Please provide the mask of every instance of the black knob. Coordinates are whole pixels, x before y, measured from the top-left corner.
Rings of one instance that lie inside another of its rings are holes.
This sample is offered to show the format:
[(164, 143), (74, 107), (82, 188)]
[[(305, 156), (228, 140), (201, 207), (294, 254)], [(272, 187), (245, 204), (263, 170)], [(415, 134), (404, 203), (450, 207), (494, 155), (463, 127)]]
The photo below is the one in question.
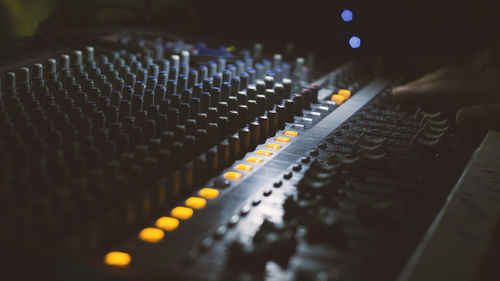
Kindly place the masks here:
[(232, 77), (231, 80), (231, 96), (237, 96), (237, 94), (240, 90), (240, 81), (239, 77)]
[(228, 141), (223, 141), (219, 143), (217, 149), (218, 149), (219, 159), (219, 167), (221, 168), (225, 168), (230, 165), (231, 155), (230, 145), (229, 145)]
[(200, 112), (202, 113), (206, 113), (208, 112), (208, 108), (210, 105), (210, 94), (207, 92), (202, 92), (200, 100)]
[(238, 132), (238, 134), (240, 141), (240, 153), (242, 154), (241, 156), (250, 150), (250, 130), (246, 128), (242, 129), (241, 128)]
[(229, 123), (229, 133), (232, 134), (236, 133), (238, 129), (239, 123), (239, 113), (236, 111), (230, 111), (228, 115)]
[(217, 122), (218, 114), (217, 108), (213, 107), (209, 107), (208, 109), (207, 116), (208, 123), (215, 123)]
[(210, 106), (215, 108), (220, 101), (221, 92), (220, 88), (212, 87), (210, 91)]
[(200, 99), (195, 97), (192, 97), (190, 101), (190, 109), (189, 118), (194, 119), (200, 112)]
[(229, 134), (229, 121), (227, 117), (223, 116), (219, 116), (217, 122), (219, 129), (219, 141), (226, 139)]
[(227, 100), (230, 95), (231, 87), (229, 82), (224, 82), (222, 83), (221, 96), (221, 101), (227, 101)]
[(269, 119), (265, 116), (259, 116), (258, 120), (260, 127), (260, 143), (264, 143), (269, 135)]
[(219, 129), (217, 123), (208, 123), (207, 128), (207, 134), (208, 146), (211, 147), (215, 146), (217, 143), (219, 139), (218, 134), (219, 134), (218, 129)]
[(303, 108), (307, 110), (311, 110), (311, 106), (312, 98), (313, 100), (312, 94), (310, 89), (304, 89), (302, 90), (303, 102)]
[(239, 128), (243, 128), (247, 125), (248, 121), (248, 107), (245, 105), (240, 105), (238, 106), (239, 122)]
[(266, 106), (266, 99), (265, 95), (257, 95), (257, 101), (256, 99), (257, 105), (257, 116), (261, 116), (265, 114)]
[(255, 119), (257, 116), (257, 102), (254, 100), (250, 100), (247, 102), (248, 112), (248, 121), (251, 122), (255, 121)]
[(275, 98), (275, 94), (273, 89), (267, 89), (265, 93), (266, 99), (266, 110), (272, 110), (274, 108)]
[(228, 116), (229, 108), (227, 103), (225, 102), (220, 102), (217, 104), (217, 108), (219, 116)]
[(303, 106), (303, 96), (298, 94), (294, 96), (293, 101), (294, 99), (295, 109), (295, 115), (299, 116), (303, 116), (303, 110), (302, 112)]
[(204, 113), (199, 113), (196, 118), (198, 129), (204, 129), (204, 131), (207, 127), (207, 115)]
[(294, 123), (295, 109), (295, 105), (293, 100), (286, 100), (285, 104), (286, 122), (289, 123)]
[(257, 145), (260, 141), (260, 126), (258, 122), (253, 122), (249, 124), (250, 140), (250, 148), (251, 150), (255, 149)]
[(235, 160), (240, 158), (241, 153), (240, 150), (241, 146), (240, 139), (238, 135), (232, 135), (229, 139), (230, 148), (231, 154), (231, 162)]
[(267, 116), (269, 120), (269, 136), (274, 136), (276, 133), (278, 126), (278, 116), (277, 111), (272, 110), (267, 112)]
[(277, 128), (280, 130), (284, 130), (285, 129), (286, 121), (286, 110), (284, 105), (278, 105), (276, 108), (277, 116), (278, 114), (277, 120), (278, 118), (278, 124)]

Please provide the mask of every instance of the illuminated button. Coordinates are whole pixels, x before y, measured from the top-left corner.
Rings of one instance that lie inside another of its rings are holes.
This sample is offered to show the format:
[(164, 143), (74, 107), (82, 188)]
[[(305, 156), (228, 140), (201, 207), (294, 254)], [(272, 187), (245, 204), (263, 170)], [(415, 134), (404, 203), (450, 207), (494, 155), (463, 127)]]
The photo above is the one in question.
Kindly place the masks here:
[(241, 171), (250, 171), (252, 170), (252, 166), (243, 164), (239, 164), (234, 168)]
[(337, 104), (342, 104), (344, 102), (345, 98), (344, 96), (340, 95), (336, 94), (338, 95), (334, 95), (331, 97), (331, 101), (333, 101)]
[(187, 220), (191, 218), (193, 214), (193, 210), (190, 208), (179, 206), (171, 210), (171, 215), (176, 218), (183, 220)]
[(245, 160), (248, 162), (254, 163), (258, 164), (262, 162), (262, 159), (260, 158), (254, 157), (250, 157)]
[(185, 201), (185, 205), (191, 208), (196, 209), (201, 209), (205, 207), (206, 205), (206, 200), (202, 198), (196, 197), (190, 197)]
[(208, 199), (213, 199), (217, 197), (218, 197), (219, 193), (220, 192), (216, 189), (210, 188), (203, 188), (197, 193), (201, 196)]
[(347, 99), (350, 98), (351, 94), (351, 91), (346, 89), (341, 89), (338, 91), (338, 95), (344, 96), (346, 100)]
[(163, 230), (157, 228), (147, 227), (146, 227), (139, 232), (139, 239), (145, 242), (152, 243), (157, 243), (161, 241), (164, 237), (164, 233)]
[(289, 138), (285, 137), (278, 137), (274, 140), (281, 142), (289, 142), (290, 140)]
[(280, 149), (281, 147), (281, 145), (272, 143), (270, 143), (266, 145), (266, 147), (276, 149)]
[(227, 172), (224, 174), (224, 178), (229, 179), (235, 180), (239, 180), (242, 176), (242, 174), (235, 172)]
[(178, 228), (179, 224), (179, 220), (175, 218), (169, 217), (162, 217), (155, 221), (155, 226), (162, 229), (166, 231), (172, 231)]
[(112, 251), (108, 253), (107, 253), (104, 258), (104, 263), (108, 265), (115, 266), (124, 267), (129, 265), (131, 261), (131, 257), (128, 253), (116, 251)]
[(267, 156), (271, 156), (272, 154), (272, 152), (265, 150), (258, 150), (256, 153), (259, 155)]
[(286, 131), (285, 130), (284, 135), (294, 137), (298, 135), (298, 132), (294, 131)]

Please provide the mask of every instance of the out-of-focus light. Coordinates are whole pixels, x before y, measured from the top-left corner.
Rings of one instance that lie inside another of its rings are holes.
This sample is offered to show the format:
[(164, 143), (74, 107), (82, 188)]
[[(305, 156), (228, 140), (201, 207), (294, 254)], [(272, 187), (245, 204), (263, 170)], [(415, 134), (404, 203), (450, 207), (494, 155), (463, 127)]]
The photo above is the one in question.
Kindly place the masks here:
[(145, 228), (139, 232), (139, 239), (145, 242), (152, 243), (157, 243), (161, 241), (164, 237), (164, 232), (160, 229), (149, 227)]
[(112, 251), (112, 252), (107, 253), (104, 259), (105, 264), (113, 266), (124, 267), (129, 265), (131, 261), (131, 257), (128, 253), (116, 251)]
[(353, 20), (353, 12), (350, 10), (346, 9), (341, 12), (341, 17), (344, 22), (349, 22)]
[(361, 45), (361, 40), (360, 38), (356, 36), (352, 36), (349, 40), (349, 44), (351, 47), (352, 48), (359, 48)]
[(155, 226), (162, 229), (166, 231), (172, 231), (178, 228), (179, 224), (179, 220), (175, 218), (169, 217), (162, 217), (158, 219), (157, 219), (155, 223)]

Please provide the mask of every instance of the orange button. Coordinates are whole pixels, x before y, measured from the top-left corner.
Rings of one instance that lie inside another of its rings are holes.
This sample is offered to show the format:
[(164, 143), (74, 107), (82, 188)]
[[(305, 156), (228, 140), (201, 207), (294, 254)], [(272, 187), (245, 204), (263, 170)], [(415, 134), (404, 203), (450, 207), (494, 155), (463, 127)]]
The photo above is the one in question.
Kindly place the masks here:
[(281, 145), (272, 143), (270, 143), (266, 145), (266, 147), (276, 149), (280, 149), (281, 147)]
[(219, 193), (220, 192), (216, 189), (210, 188), (203, 188), (197, 193), (201, 196), (208, 199), (214, 199), (218, 197)]
[(235, 169), (243, 171), (250, 171), (252, 170), (252, 166), (243, 164), (238, 164), (235, 168)]
[(281, 142), (289, 142), (290, 140), (289, 138), (285, 137), (278, 137), (274, 140)]
[(338, 91), (338, 95), (344, 96), (346, 100), (347, 99), (350, 98), (351, 94), (351, 91), (346, 89), (341, 89)]
[(254, 163), (258, 164), (262, 162), (262, 159), (260, 158), (254, 157), (250, 157), (246, 159), (247, 162)]
[(298, 132), (294, 131), (286, 131), (285, 130), (284, 135), (294, 137), (298, 135)]
[(340, 95), (334, 95), (331, 97), (331, 101), (333, 101), (338, 104), (342, 104), (344, 102), (345, 98), (344, 96)]
[(145, 242), (152, 243), (157, 243), (161, 241), (164, 237), (164, 233), (161, 229), (149, 227), (146, 227), (139, 232), (139, 239)]
[(205, 207), (206, 205), (206, 199), (201, 198), (197, 197), (189, 197), (187, 200), (186, 198), (185, 205), (188, 207), (195, 209), (201, 209)]
[(155, 221), (155, 226), (162, 229), (166, 231), (172, 231), (178, 228), (179, 224), (179, 220), (175, 218), (169, 217), (161, 217)]
[(239, 180), (242, 176), (242, 174), (241, 173), (233, 172), (227, 172), (224, 174), (224, 178), (229, 179), (235, 180)]
[(171, 215), (176, 218), (183, 220), (187, 220), (191, 218), (193, 214), (193, 210), (190, 208), (179, 206), (171, 210)]
[(131, 257), (128, 253), (116, 251), (112, 251), (108, 253), (107, 253), (104, 258), (104, 263), (108, 265), (122, 267), (128, 266), (129, 265), (131, 261)]
[(267, 156), (271, 156), (272, 154), (272, 152), (265, 150), (258, 150), (256, 153), (259, 155)]

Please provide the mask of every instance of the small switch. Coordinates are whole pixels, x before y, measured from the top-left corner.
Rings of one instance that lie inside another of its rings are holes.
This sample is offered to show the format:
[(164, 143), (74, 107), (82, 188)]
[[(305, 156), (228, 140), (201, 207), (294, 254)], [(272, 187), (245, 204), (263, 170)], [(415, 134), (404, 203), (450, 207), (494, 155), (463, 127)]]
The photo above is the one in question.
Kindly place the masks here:
[(163, 230), (157, 228), (147, 227), (146, 227), (139, 232), (139, 239), (144, 242), (153, 243), (157, 243), (161, 241), (164, 237), (164, 233)]
[(346, 89), (341, 89), (338, 91), (338, 95), (340, 95), (344, 97), (346, 99), (350, 98), (351, 94), (351, 91)]
[(272, 152), (265, 150), (259, 150), (256, 152), (258, 155), (267, 156), (271, 156), (272, 154)]
[(224, 178), (229, 179), (235, 180), (239, 180), (242, 176), (242, 174), (241, 173), (233, 172), (227, 172), (224, 174)]
[(210, 188), (202, 188), (198, 193), (198, 195), (207, 199), (214, 199), (218, 197), (219, 193), (220, 192), (216, 189)]
[(183, 220), (187, 220), (191, 218), (193, 214), (193, 210), (191, 208), (179, 206), (171, 210), (171, 215), (176, 218)]
[(346, 98), (344, 96), (340, 95), (336, 94), (338, 95), (334, 95), (331, 97), (331, 101), (335, 102), (335, 103), (340, 105), (341, 104), (345, 101)]
[(270, 143), (266, 145), (266, 147), (276, 149), (280, 149), (281, 147), (281, 145), (272, 143)]
[(131, 257), (128, 253), (116, 251), (112, 251), (108, 253), (107, 253), (104, 258), (104, 263), (108, 265), (121, 267), (125, 267), (129, 265), (131, 261)]
[(243, 171), (247, 172), (252, 170), (252, 166), (243, 164), (239, 164), (234, 168), (237, 170)]
[(274, 140), (281, 142), (285, 142), (285, 143), (290, 141), (290, 139), (286, 137), (278, 137)]
[(195, 209), (201, 209), (205, 207), (206, 205), (206, 200), (202, 198), (196, 197), (189, 197), (187, 200), (186, 198), (185, 205), (188, 207)]
[(179, 220), (175, 218), (169, 217), (161, 217), (155, 221), (155, 226), (166, 231), (172, 231), (178, 228), (179, 224)]
[(258, 164), (262, 162), (262, 159), (261, 158), (253, 157), (249, 157), (245, 160), (248, 162)]

